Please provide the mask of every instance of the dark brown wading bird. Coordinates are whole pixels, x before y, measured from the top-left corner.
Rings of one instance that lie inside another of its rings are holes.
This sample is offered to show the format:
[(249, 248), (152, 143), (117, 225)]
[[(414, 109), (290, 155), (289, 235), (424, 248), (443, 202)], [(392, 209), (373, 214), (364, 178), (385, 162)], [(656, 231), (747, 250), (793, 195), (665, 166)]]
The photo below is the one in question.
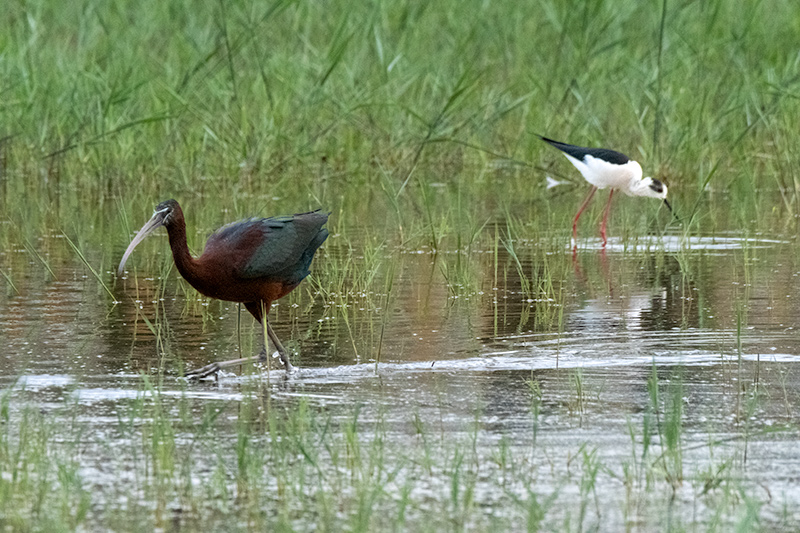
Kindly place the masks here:
[[(330, 234), (324, 227), (329, 215), (318, 210), (294, 215), (247, 219), (223, 226), (208, 238), (203, 254), (195, 259), (188, 250), (184, 215), (177, 201), (168, 200), (158, 204), (152, 217), (141, 229), (125, 251), (117, 273), (122, 276), (124, 266), (135, 247), (161, 225), (166, 228), (175, 264), (180, 273), (197, 291), (206, 296), (222, 300), (242, 303), (259, 323), (265, 322), (267, 334), (276, 346), (287, 372), (293, 371), (287, 352), (272, 329), (267, 316), (272, 302), (288, 294), (310, 273), (309, 268), (316, 251)], [(263, 349), (258, 356), (216, 363), (187, 373), (187, 377), (200, 378), (216, 373), (223, 367), (255, 360), (266, 360), (268, 341), (265, 335)]]

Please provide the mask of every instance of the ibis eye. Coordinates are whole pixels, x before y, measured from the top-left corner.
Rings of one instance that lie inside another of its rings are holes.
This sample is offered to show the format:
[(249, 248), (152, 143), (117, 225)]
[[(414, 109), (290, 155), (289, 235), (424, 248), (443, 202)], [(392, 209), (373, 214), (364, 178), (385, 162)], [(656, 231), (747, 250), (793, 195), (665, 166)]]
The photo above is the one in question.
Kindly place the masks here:
[(162, 224), (166, 225), (171, 219), (173, 212), (173, 210), (168, 207), (165, 207), (161, 209), (158, 209), (159, 205), (154, 214), (154, 216), (161, 214), (161, 220)]
[(661, 182), (657, 180), (653, 180), (653, 181), (650, 186), (651, 190), (652, 190), (657, 193), (662, 193), (663, 191), (663, 185)]

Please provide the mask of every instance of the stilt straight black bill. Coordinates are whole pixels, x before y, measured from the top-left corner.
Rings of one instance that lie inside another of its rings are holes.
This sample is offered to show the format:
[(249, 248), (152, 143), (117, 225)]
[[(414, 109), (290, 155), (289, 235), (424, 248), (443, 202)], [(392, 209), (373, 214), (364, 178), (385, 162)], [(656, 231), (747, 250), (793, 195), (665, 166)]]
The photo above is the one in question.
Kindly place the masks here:
[(672, 215), (677, 223), (682, 224), (682, 222), (675, 211), (674, 211), (672, 207), (666, 198), (663, 201), (663, 202), (669, 210)]

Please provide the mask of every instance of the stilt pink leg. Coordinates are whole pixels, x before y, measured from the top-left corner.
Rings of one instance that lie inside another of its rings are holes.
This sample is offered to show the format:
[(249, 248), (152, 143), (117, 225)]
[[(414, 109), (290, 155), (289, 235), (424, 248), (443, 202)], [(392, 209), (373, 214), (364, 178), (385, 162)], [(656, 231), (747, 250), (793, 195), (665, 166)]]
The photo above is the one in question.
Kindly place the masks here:
[(578, 221), (581, 215), (593, 197), (597, 190), (597, 186), (593, 186), (588, 195), (580, 207), (574, 218), (573, 223), (573, 247), (576, 248), (577, 246), (577, 227)]
[(602, 239), (602, 245), (604, 249), (607, 243), (606, 232), (607, 220), (609, 215), (614, 189), (610, 189), (608, 200), (604, 212), (604, 216), (602, 221), (600, 230)]

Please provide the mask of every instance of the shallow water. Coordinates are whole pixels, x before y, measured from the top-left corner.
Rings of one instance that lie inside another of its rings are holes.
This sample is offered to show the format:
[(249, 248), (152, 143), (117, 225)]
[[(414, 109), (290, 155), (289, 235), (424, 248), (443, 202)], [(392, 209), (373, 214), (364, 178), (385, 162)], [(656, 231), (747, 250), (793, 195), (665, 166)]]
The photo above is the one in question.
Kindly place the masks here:
[[(715, 507), (704, 471), (735, 463), (734, 476), (759, 506), (764, 524), (800, 524), (800, 492), (797, 488), (797, 422), (800, 403), (800, 310), (797, 302), (800, 268), (792, 241), (778, 237), (739, 238), (734, 235), (690, 238), (672, 235), (622, 244), (613, 238), (604, 253), (596, 240), (583, 240), (575, 257), (567, 250), (540, 252), (531, 243), (517, 243), (518, 267), (500, 247), (496, 264), (493, 250), (452, 251), (394, 250), (398, 271), (391, 295), (353, 293), (344, 298), (315, 294), (310, 287), (275, 307), (272, 316), (277, 334), (298, 349), (298, 372), (288, 377), (280, 370), (253, 374), (239, 369), (200, 383), (185, 383), (179, 370), (238, 356), (236, 305), (202, 300), (171, 271), (163, 284), (153, 272), (131, 273), (113, 287), (119, 303), (111, 305), (80, 263), (64, 261), (52, 269), (56, 279), (22, 268), (26, 254), (5, 260), (19, 293), (7, 289), (0, 310), (5, 349), (0, 358), (1, 384), (16, 404), (33, 403), (45, 413), (74, 405), (85, 442), (79, 460), (81, 473), (95, 496), (95, 513), (122, 494), (135, 466), (109, 450), (129, 446), (130, 437), (118, 429), (133, 400), (149, 396), (141, 374), (153, 376), (162, 402), (173, 408), (186, 400), (197, 417), (205, 408), (239, 402), (257, 385), (277, 405), (292, 405), (303, 397), (313, 407), (345, 421), (359, 405), (359, 423), (369, 438), (371, 425), (380, 419), (394, 445), (417, 443), (419, 422), (445, 447), (448, 441), (473, 443), (478, 462), (494, 462), (501, 441), (523, 461), (510, 471), (487, 468), (476, 473), (474, 497), (486, 521), (471, 524), (479, 529), (523, 513), (509, 503), (533, 491), (558, 502), (544, 523), (577, 524), (614, 532), (624, 527), (647, 530), (671, 518), (685, 524), (712, 520)], [(641, 508), (624, 481), (624, 466), (642, 447), (642, 427), (651, 403), (648, 381), (655, 374), (661, 381), (660, 393), (667, 397), (671, 383), (681, 383), (682, 421), (682, 482), (673, 485), (671, 495)], [(413, 486), (414, 515), (445, 504), (452, 473), (440, 472)], [(260, 333), (245, 312), (241, 326), (244, 354), (256, 351)], [(603, 465), (596, 474), (598, 488), (583, 495), (581, 482), (591, 462)], [(219, 438), (235, 445), (234, 414)], [(536, 416), (532, 415), (531, 382), (542, 392)], [(587, 505), (579, 523), (567, 510), (581, 501)], [(209, 472), (198, 471), (192, 481), (202, 486)], [(293, 526), (310, 530), (314, 523), (298, 520)], [(315, 267), (323, 270), (327, 254), (324, 249)]]

